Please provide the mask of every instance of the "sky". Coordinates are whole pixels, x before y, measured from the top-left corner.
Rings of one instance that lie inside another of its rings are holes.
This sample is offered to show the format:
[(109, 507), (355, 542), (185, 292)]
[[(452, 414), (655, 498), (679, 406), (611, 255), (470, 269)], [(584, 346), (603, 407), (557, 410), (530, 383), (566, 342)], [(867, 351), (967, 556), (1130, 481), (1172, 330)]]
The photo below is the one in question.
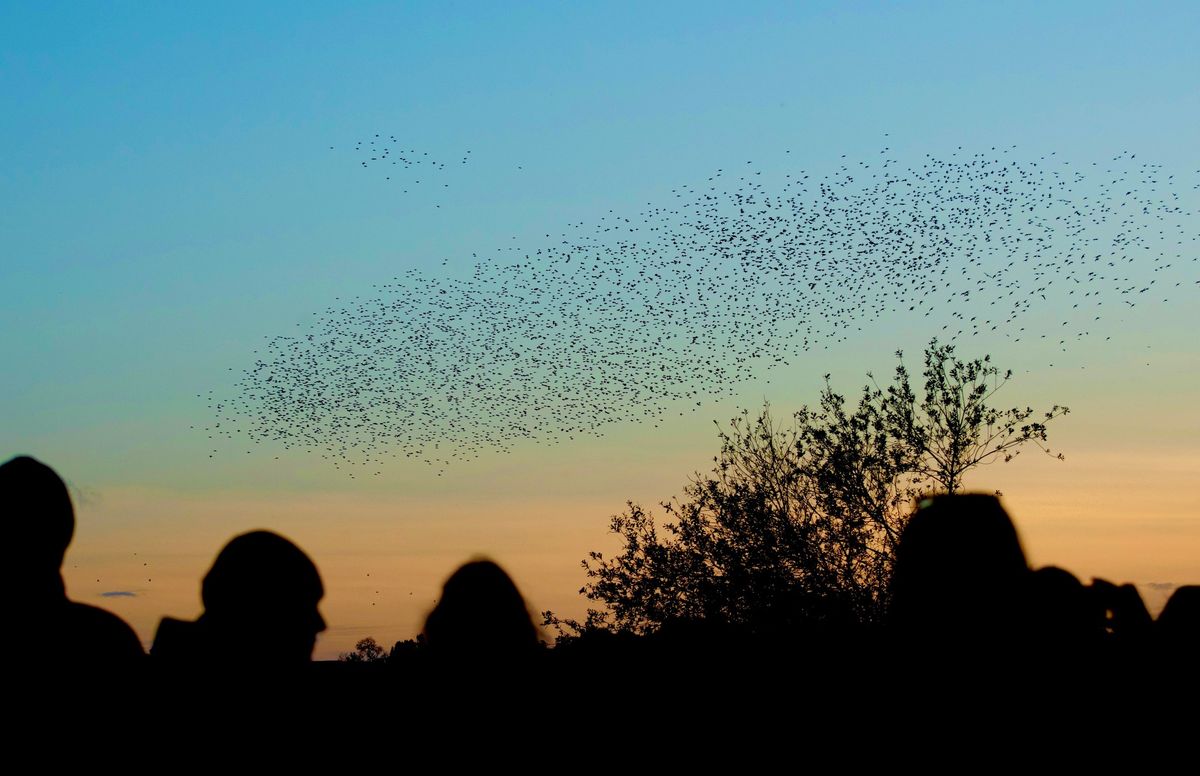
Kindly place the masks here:
[[(228, 392), (264, 342), (411, 269), (437, 277), (468, 277), (478, 261), (511, 262), (510, 246), (536, 246), (550, 231), (667, 201), (674, 189), (751, 158), (764, 169), (826, 169), (888, 148), (904, 160), (1013, 146), (1028, 160), (1054, 153), (1081, 165), (1131, 152), (1196, 181), (1200, 10), (1194, 3), (692, 3), (573, 4), (404, 3), (0, 4), (0, 394), (0, 455), (33, 454), (57, 469), (74, 492), (79, 525), (63, 571), (71, 596), (125, 616), (148, 645), (160, 617), (199, 614), (199, 580), (224, 541), (245, 530), (268, 527), (293, 539), (315, 559), (328, 588), (317, 658), (331, 658), (365, 635), (386, 642), (414, 636), (449, 572), (475, 554), (489, 555), (508, 567), (533, 609), (582, 614), (580, 560), (592, 549), (614, 550), (607, 519), (631, 500), (651, 505), (680, 493), (690, 473), (705, 470), (718, 448), (714, 425), (767, 400), (783, 412), (816, 401), (824, 375), (853, 392), (869, 372), (889, 374), (901, 349), (912, 368), (931, 332), (927, 322), (899, 316), (866, 324), (834, 349), (808, 352), (656, 427), (632, 423), (554, 447), (531, 442), (435, 473), (403, 459), (372, 479), (352, 478), (316, 455), (264, 446), (213, 451), (208, 391)], [(1017, 405), (1071, 407), (1049, 430), (1062, 462), (1032, 452), (971, 474), (969, 487), (1003, 492), (1033, 562), (1139, 584), (1153, 607), (1172, 585), (1200, 582), (1200, 426), (1195, 245), (1174, 270), (1183, 289), (1123, 317), (1104, 333), (1054, 353), (999, 337), (972, 342), (963, 355), (988, 354), (1016, 374), (1004, 393)], [(416, 150), (471, 162), (446, 173), (444, 190), (403, 188), (360, 165), (354, 144), (377, 133), (395, 134)]]

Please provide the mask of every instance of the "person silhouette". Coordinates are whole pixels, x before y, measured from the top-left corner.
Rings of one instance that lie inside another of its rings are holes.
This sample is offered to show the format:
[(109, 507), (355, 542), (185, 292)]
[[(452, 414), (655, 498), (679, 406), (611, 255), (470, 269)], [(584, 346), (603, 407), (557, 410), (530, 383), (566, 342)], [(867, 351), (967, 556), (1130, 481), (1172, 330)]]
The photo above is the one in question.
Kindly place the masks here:
[(889, 620), (896, 633), (906, 640), (926, 643), (935, 641), (948, 646), (986, 648), (1014, 642), (1027, 637), (1029, 616), (1027, 604), (1031, 573), (1013, 523), (996, 497), (984, 494), (941, 495), (924, 501), (902, 532), (896, 553), (891, 589)]
[(1159, 639), (1164, 646), (1182, 653), (1186, 650), (1194, 654), (1200, 646), (1200, 585), (1186, 585), (1176, 588), (1156, 620), (1154, 626)]
[(201, 596), (205, 611), (195, 622), (163, 618), (150, 653), (160, 663), (261, 668), (261, 662), (250, 654), (267, 650), (267, 666), (287, 669), (310, 663), (317, 635), (327, 627), (317, 607), (325, 592), (317, 567), (299, 547), (280, 535), (262, 529), (237, 536), (221, 550), (202, 582)]
[(1055, 566), (1046, 566), (1033, 571), (1030, 577), (1029, 619), (1031, 646), (1053, 657), (1065, 656), (1074, 659), (1094, 653), (1105, 635), (1105, 610), (1097, 605), (1093, 590), (1086, 586), (1071, 572)]
[(70, 649), (71, 661), (77, 664), (125, 663), (134, 664), (146, 655), (133, 629), (119, 617), (105, 610), (68, 599), (61, 573), (61, 567), (75, 528), (74, 508), (65, 483), (52, 468), (31, 457), (17, 456), (0, 465), (0, 495), (6, 531), (3, 572), (6, 589), (17, 593), (9, 629), (28, 633), (41, 644), (54, 645), (51, 649), (30, 650), (21, 656), (23, 660), (43, 658), (64, 669), (62, 649)]
[(463, 564), (446, 582), (440, 600), (426, 620), (424, 631), (429, 648), (433, 654), (447, 656), (468, 656), (475, 659), (508, 658), (532, 655), (539, 645), (538, 632), (532, 621), (524, 599), (509, 575), (498, 565), (490, 560), (480, 559)]

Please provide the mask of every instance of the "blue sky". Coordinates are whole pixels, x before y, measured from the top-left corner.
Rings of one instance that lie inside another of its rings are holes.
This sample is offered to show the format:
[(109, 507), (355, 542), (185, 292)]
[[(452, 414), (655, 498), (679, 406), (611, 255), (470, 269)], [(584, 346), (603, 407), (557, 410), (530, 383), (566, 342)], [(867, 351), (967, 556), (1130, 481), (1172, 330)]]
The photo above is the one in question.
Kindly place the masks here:
[[(1200, 124), (1199, 55), (1193, 41), (1200, 14), (1195, 5), (1086, 3), (742, 4), (550, 4), (513, 9), (496, 4), (237, 4), (184, 7), (147, 4), (6, 4), (0, 12), (0, 90), (9, 109), (0, 121), (1, 352), (13, 368), (2, 390), (6, 427), (28, 446), (52, 438), (155, 432), (186, 446), (185, 428), (204, 418), (195, 397), (231, 368), (241, 369), (262, 338), (286, 331), (332, 304), (411, 268), (467, 273), (473, 251), (489, 256), (515, 236), (525, 246), (570, 220), (594, 219), (614, 207), (628, 212), (733, 161), (794, 151), (800, 164), (825, 165), (840, 153), (862, 157), (886, 143), (902, 154), (1015, 144), (1031, 156), (1057, 149), (1084, 160), (1134, 148), (1180, 171), (1196, 169), (1194, 130)], [(416, 148), (450, 156), (473, 152), (442, 198), (397, 195), (396, 187), (357, 167), (349, 148), (377, 131), (398, 133)]]

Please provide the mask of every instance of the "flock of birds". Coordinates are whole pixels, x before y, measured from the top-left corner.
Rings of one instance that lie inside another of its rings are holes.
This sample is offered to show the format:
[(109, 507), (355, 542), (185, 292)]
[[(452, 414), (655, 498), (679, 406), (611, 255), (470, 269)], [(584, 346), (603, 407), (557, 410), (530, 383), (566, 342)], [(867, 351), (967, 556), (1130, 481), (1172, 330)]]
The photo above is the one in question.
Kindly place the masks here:
[[(1126, 153), (1096, 164), (1070, 164), (1050, 155), (1023, 161), (1010, 147), (983, 153), (961, 152), (902, 165), (885, 150), (872, 160), (842, 160), (827, 174), (744, 164), (716, 171), (701, 183), (674, 188), (670, 201), (629, 214), (610, 212), (594, 224), (570, 224), (559, 237), (517, 252), (513, 260), (476, 260), (470, 277), (443, 278), (412, 270), (315, 316), (307, 331), (271, 339), (225, 398), (212, 397), (210, 437), (316, 451), (340, 466), (363, 465), (376, 474), (397, 455), (423, 461), (440, 473), (447, 464), (530, 440), (551, 443), (683, 413), (815, 348), (830, 348), (888, 315), (928, 318), (945, 342), (977, 336), (1049, 342), (1062, 348), (1081, 338), (1103, 334), (1127, 310), (1168, 300), (1171, 291), (1200, 281), (1175, 279), (1197, 261), (1194, 212), (1180, 195), (1195, 191), (1160, 166)], [(363, 166), (441, 169), (445, 163), (399, 147), (392, 135), (357, 144)]]
[[(426, 187), (435, 183), (440, 183), (442, 188), (449, 188), (450, 184), (440, 179), (440, 174), (446, 172), (448, 164), (454, 164), (445, 160), (430, 156), (429, 152), (402, 148), (395, 135), (377, 133), (370, 139), (356, 141), (352, 149), (361, 168), (368, 169), (380, 166), (386, 173), (385, 180), (392, 180), (392, 174), (402, 172), (411, 174), (404, 185), (421, 186), (421, 179), (415, 176), (423, 173), (426, 179)], [(468, 149), (458, 161), (459, 166), (468, 164), (472, 152)], [(408, 188), (401, 190), (405, 194), (410, 193)], [(330, 146), (330, 150), (335, 150), (335, 146)], [(393, 171), (393, 167), (399, 168)]]

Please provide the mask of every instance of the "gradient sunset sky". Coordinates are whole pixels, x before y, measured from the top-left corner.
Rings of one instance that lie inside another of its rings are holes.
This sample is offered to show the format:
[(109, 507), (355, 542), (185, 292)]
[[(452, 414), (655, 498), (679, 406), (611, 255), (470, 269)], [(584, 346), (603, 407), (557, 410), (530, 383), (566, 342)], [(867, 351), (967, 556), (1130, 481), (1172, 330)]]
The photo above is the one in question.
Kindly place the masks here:
[[(1022, 160), (1052, 154), (1080, 166), (1132, 152), (1179, 176), (1182, 207), (1200, 211), (1200, 53), (1197, 3), (680, 3), (240, 3), (166, 4), (0, 3), (0, 443), (0, 459), (30, 453), (55, 468), (73, 488), (79, 526), (63, 570), (71, 597), (116, 611), (149, 643), (160, 617), (199, 614), (199, 581), (219, 548), (236, 533), (266, 527), (292, 538), (315, 559), (327, 586), (317, 658), (332, 658), (365, 635), (386, 643), (415, 636), (446, 575), (472, 555), (486, 554), (507, 567), (534, 609), (581, 615), (582, 558), (592, 549), (614, 550), (607, 519), (630, 499), (650, 506), (679, 493), (691, 472), (707, 470), (718, 447), (714, 425), (768, 399), (779, 414), (816, 401), (825, 374), (850, 395), (873, 373), (890, 376), (898, 349), (918, 375), (922, 347), (944, 322), (897, 316), (864, 324), (834, 350), (815, 350), (661, 424), (617, 426), (604, 437), (548, 446), (533, 441), (434, 473), (423, 465), (399, 459), (378, 477), (352, 479), (317, 456), (265, 446), (212, 452), (207, 391), (227, 391), (264, 341), (411, 268), (437, 276), (469, 276), (475, 255), (507, 262), (506, 245), (534, 245), (552, 229), (669, 200), (671, 189), (744, 161), (822, 170), (890, 148), (901, 160), (1014, 146)], [(1000, 404), (1072, 408), (1049, 428), (1060, 462), (1029, 449), (1014, 461), (973, 471), (968, 487), (1002, 491), (1033, 562), (1139, 585), (1153, 609), (1174, 585), (1200, 582), (1200, 329), (1197, 242), (1181, 246), (1167, 300), (1139, 306), (1067, 349), (979, 337), (958, 346), (965, 357), (987, 354), (1015, 375)], [(358, 165), (350, 147), (378, 131), (398, 136), (410, 147), (471, 160), (439, 196), (406, 193)]]

